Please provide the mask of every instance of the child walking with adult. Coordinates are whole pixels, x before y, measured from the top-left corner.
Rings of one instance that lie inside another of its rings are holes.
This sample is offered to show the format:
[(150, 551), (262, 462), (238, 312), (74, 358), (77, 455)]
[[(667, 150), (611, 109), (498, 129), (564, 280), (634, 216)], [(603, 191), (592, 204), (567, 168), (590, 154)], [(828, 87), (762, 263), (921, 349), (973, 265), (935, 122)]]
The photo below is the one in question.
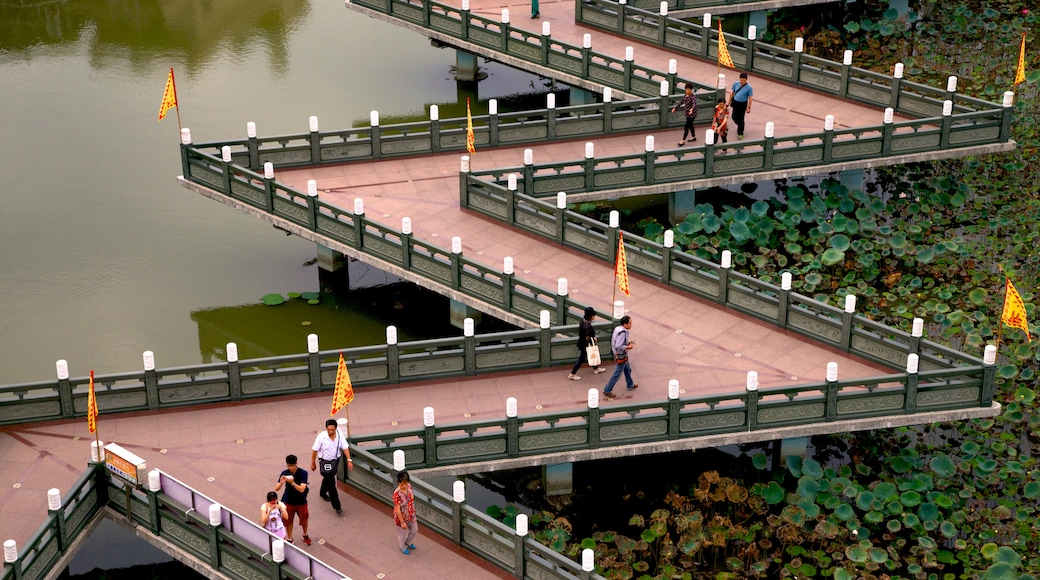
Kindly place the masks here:
[(268, 531), (280, 539), (286, 539), (286, 534), (285, 521), (288, 520), (288, 515), (286, 505), (278, 500), (278, 495), (276, 491), (271, 491), (266, 495), (267, 501), (260, 507), (261, 511), (260, 524)]
[(712, 128), (716, 136), (716, 142), (727, 143), (729, 110), (725, 99), (719, 98), (716, 104), (713, 117)]
[[(582, 364), (589, 362), (588, 359), (587, 347), (591, 346), (596, 344), (596, 332), (592, 325), (592, 321), (595, 317), (595, 309), (590, 306), (585, 309), (583, 320), (579, 324), (579, 332), (577, 344), (579, 352), (579, 358), (572, 368), (568, 378), (570, 380), (579, 380), (582, 378), (577, 374)], [(597, 364), (592, 367), (595, 374), (606, 372), (606, 369), (602, 368)]]
[(410, 477), (407, 471), (401, 471), (397, 476), (398, 485), (393, 492), (394, 520), (398, 530), (398, 536), (399, 548), (403, 554), (410, 554), (410, 550), (417, 549), (413, 542), (418, 531), (418, 527), (414, 502), (414, 496), (410, 481)]
[(697, 137), (693, 125), (698, 112), (697, 108), (696, 97), (693, 93), (693, 85), (690, 83), (686, 83), (684, 96), (676, 106), (671, 109), (673, 113), (679, 108), (683, 109), (685, 117), (685, 121), (682, 139), (678, 143), (679, 147), (685, 145), (689, 134), (689, 141), (696, 141)]

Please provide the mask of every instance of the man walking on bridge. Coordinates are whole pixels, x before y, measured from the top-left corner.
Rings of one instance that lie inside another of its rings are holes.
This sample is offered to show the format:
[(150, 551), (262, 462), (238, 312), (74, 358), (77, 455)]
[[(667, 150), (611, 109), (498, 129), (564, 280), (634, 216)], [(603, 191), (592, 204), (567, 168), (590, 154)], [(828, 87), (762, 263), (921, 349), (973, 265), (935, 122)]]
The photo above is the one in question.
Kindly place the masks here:
[(737, 140), (744, 140), (745, 120), (745, 114), (750, 112), (751, 108), (753, 93), (753, 89), (748, 83), (748, 75), (745, 73), (740, 73), (738, 82), (732, 86), (729, 103), (732, 111), (731, 117), (737, 127)]
[(307, 504), (308, 472), (297, 467), (298, 460), (296, 455), (291, 454), (286, 456), (287, 469), (281, 472), (275, 487), (276, 492), (285, 487), (282, 497), (282, 501), (286, 506), (288, 518), (285, 522), (287, 542), (293, 543), (293, 519), (298, 513), (303, 535), (304, 543), (310, 546), (312, 542), (308, 534), (309, 509)]
[(617, 397), (612, 392), (613, 388), (619, 379), (622, 372), (624, 372), (627, 390), (632, 390), (638, 387), (638, 383), (634, 383), (631, 374), (631, 366), (629, 360), (628, 351), (634, 347), (634, 342), (630, 338), (629, 334), (632, 324), (631, 317), (627, 315), (620, 319), (620, 325), (613, 330), (611, 345), (616, 364), (615, 369), (604, 389), (603, 393), (606, 398), (611, 399)]
[(331, 506), (337, 514), (342, 513), (341, 503), (338, 492), (336, 479), (341, 455), (346, 460), (348, 470), (353, 470), (353, 465), (350, 455), (348, 443), (338, 430), (336, 419), (328, 419), (325, 423), (325, 432), (318, 432), (312, 447), (312, 454), (311, 469), (321, 475), (322, 481), (319, 494), (323, 500), (331, 502)]

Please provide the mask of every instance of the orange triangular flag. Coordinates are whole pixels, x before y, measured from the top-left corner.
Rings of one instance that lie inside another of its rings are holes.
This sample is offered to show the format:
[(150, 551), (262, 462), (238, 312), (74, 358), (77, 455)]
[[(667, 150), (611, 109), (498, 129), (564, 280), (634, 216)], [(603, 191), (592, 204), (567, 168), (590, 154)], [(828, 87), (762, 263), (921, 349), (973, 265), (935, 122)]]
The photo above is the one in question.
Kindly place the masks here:
[(1026, 33), (1022, 32), (1022, 37), (1015, 79), (1013, 84), (1016, 85), (1025, 81), (1025, 45)]
[(623, 234), (619, 230), (619, 238), (615, 270), (615, 276), (617, 281), (618, 287), (625, 295), (630, 296), (629, 278), (627, 270), (627, 263), (623, 238)]
[(165, 116), (167, 111), (171, 108), (178, 107), (174, 78), (173, 68), (171, 67), (166, 84), (158, 118), (160, 122)]
[(342, 352), (341, 351), (338, 365), (332, 406), (330, 415), (333, 415), (354, 400), (354, 393)]
[(1032, 341), (1029, 333), (1025, 307), (1022, 298), (1008, 277), (1006, 277), (1006, 292), (1003, 310), (1001, 316), (1001, 321), (1008, 326), (1018, 328), (1025, 332), (1028, 341)]
[(466, 133), (467, 151), (471, 154), (475, 154), (475, 138), (470, 108), (470, 100), (467, 96), (467, 135)]
[(97, 422), (98, 408), (95, 394), (94, 377), (94, 371), (90, 370), (90, 376), (87, 413), (88, 423), (90, 433), (95, 433), (97, 429)]
[(727, 47), (723, 32), (721, 26), (721, 21), (719, 21), (718, 48), (718, 62), (719, 66), (725, 66), (731, 68), (735, 68), (735, 67)]

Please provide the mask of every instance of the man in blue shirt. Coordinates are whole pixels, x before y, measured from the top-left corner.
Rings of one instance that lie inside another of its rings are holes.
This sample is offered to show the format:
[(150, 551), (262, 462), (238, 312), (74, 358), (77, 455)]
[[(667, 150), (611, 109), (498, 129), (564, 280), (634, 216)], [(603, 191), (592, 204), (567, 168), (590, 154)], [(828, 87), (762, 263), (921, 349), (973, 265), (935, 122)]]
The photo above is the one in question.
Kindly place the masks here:
[(739, 75), (739, 81), (732, 86), (729, 104), (732, 111), (731, 117), (737, 127), (737, 140), (744, 140), (745, 114), (750, 112), (752, 103), (753, 89), (748, 83), (748, 76), (745, 72)]
[(605, 386), (603, 393), (604, 397), (611, 399), (617, 397), (611, 392), (623, 372), (626, 380), (627, 390), (632, 390), (638, 387), (638, 383), (633, 382), (628, 355), (628, 351), (634, 347), (634, 342), (630, 338), (629, 334), (632, 324), (631, 317), (626, 315), (619, 320), (620, 325), (614, 329), (611, 343), (616, 365), (613, 373)]

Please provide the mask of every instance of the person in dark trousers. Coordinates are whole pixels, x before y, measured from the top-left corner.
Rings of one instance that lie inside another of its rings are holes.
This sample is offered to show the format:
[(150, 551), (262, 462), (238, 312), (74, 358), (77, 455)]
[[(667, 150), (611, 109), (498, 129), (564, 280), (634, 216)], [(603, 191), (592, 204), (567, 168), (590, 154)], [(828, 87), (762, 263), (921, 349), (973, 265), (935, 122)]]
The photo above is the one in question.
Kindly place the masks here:
[(626, 315), (621, 318), (618, 325), (614, 330), (612, 335), (611, 346), (614, 355), (616, 366), (603, 391), (604, 398), (612, 399), (616, 397), (612, 392), (622, 373), (625, 375), (627, 390), (631, 391), (639, 386), (638, 383), (633, 382), (628, 353), (634, 346), (629, 334), (632, 324), (631, 317)]
[(693, 87), (691, 83), (686, 83), (685, 88), (685, 94), (678, 104), (670, 110), (674, 113), (678, 108), (682, 108), (685, 114), (685, 122), (682, 139), (678, 143), (679, 147), (685, 145), (689, 134), (689, 141), (696, 141), (697, 137), (694, 128), (694, 121), (697, 115), (697, 108), (696, 97), (693, 93)]
[[(338, 471), (339, 460), (341, 456), (346, 460), (348, 470), (353, 470), (353, 464), (350, 455), (348, 443), (338, 430), (336, 419), (328, 419), (325, 423), (325, 431), (318, 433), (312, 447), (312, 453), (311, 470), (319, 474), (322, 480), (319, 494), (323, 500), (331, 502), (332, 508), (338, 513), (342, 513), (341, 504), (337, 488), (336, 478)], [(320, 460), (322, 469), (318, 469)]]
[(712, 129), (715, 133), (718, 142), (727, 143), (728, 127), (728, 120), (729, 112), (725, 99), (720, 98), (717, 102), (714, 112), (712, 124)]
[(741, 141), (744, 137), (745, 123), (745, 115), (751, 111), (753, 92), (752, 86), (748, 83), (748, 75), (745, 73), (740, 73), (738, 81), (732, 86), (729, 104), (732, 111), (732, 118), (737, 127), (737, 139)]
[[(590, 306), (585, 309), (583, 320), (579, 324), (579, 332), (577, 344), (579, 352), (579, 359), (574, 365), (568, 377), (571, 380), (579, 380), (582, 378), (577, 374), (582, 364), (588, 362), (588, 358), (586, 347), (595, 342), (596, 336), (595, 330), (592, 326), (592, 322), (595, 317), (595, 309)], [(592, 366), (595, 375), (605, 372), (607, 370), (598, 366)]]
[(531, 19), (535, 19), (540, 17), (539, 6), (539, 0), (532, 0), (531, 5)]

